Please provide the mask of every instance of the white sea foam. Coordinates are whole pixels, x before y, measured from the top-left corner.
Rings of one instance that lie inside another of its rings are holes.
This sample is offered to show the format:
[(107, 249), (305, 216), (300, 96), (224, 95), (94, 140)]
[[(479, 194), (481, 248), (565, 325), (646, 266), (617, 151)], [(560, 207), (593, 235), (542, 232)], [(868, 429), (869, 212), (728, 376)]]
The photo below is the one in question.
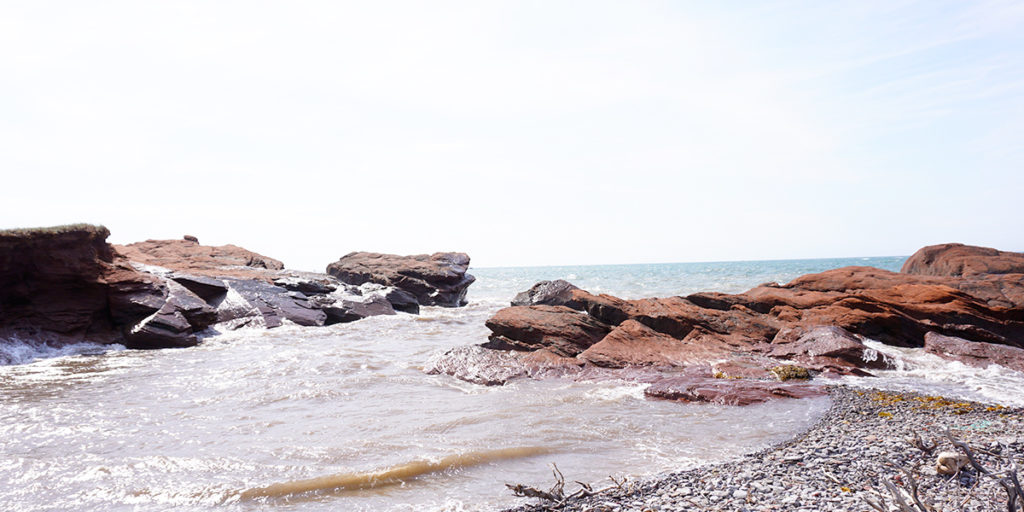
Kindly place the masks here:
[(97, 355), (112, 350), (122, 350), (126, 347), (119, 345), (107, 345), (87, 342), (67, 344), (60, 344), (44, 340), (36, 340), (11, 337), (0, 340), (0, 365), (13, 365), (30, 363), (39, 359), (81, 355)]
[(1024, 396), (1018, 391), (1024, 389), (1024, 374), (999, 365), (993, 364), (983, 369), (944, 359), (919, 348), (905, 348), (888, 346), (874, 340), (866, 340), (865, 344), (888, 360), (894, 369), (885, 371), (876, 371), (877, 378), (865, 377), (846, 377), (841, 381), (854, 386), (913, 391), (984, 402), (993, 402), (1005, 405), (1024, 406)]

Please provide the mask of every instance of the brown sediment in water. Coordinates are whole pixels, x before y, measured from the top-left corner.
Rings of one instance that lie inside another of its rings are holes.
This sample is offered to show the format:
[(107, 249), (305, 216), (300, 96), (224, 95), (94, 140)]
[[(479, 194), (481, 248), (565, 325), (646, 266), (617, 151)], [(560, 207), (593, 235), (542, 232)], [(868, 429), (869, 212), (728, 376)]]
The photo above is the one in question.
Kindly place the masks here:
[(283, 482), (246, 490), (239, 495), (242, 500), (249, 500), (259, 498), (279, 498), (317, 491), (340, 492), (374, 488), (400, 484), (407, 480), (426, 474), (442, 471), (453, 468), (466, 467), (496, 461), (528, 457), (552, 452), (544, 447), (514, 447), (494, 450), (451, 455), (436, 461), (415, 461), (372, 472), (352, 473), (341, 473), (308, 479)]

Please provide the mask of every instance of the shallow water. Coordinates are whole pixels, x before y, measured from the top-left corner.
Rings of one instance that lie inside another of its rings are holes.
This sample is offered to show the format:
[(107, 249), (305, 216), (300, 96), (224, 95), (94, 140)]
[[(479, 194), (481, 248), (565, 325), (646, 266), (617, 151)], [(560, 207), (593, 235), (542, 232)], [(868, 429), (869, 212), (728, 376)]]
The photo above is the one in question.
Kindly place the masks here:
[(515, 294), (541, 279), (567, 278), (585, 288), (627, 297), (685, 294), (700, 290), (741, 291), (766, 281), (784, 282), (802, 274), (855, 263), (898, 269), (902, 258), (473, 270), (479, 281), (471, 287), (469, 307), (457, 309), (426, 308), (421, 316), (399, 315), (322, 328), (283, 327), (271, 330), (242, 330), (212, 336), (193, 349), (146, 351), (111, 350), (99, 355), (93, 346), (80, 355), (37, 346), (5, 349), (26, 364), (0, 366), (0, 508), (12, 510), (205, 510), (211, 508), (234, 510), (485, 510), (517, 503), (503, 484), (522, 483), (546, 488), (553, 482), (549, 464), (556, 463), (568, 481), (608, 482), (607, 477), (644, 475), (727, 458), (778, 442), (809, 426), (827, 407), (827, 399), (793, 400), (741, 408), (644, 400), (641, 385), (610, 382), (520, 381), (501, 387), (484, 387), (422, 372), (430, 358), (452, 347), (483, 342), (488, 332), (482, 323)]

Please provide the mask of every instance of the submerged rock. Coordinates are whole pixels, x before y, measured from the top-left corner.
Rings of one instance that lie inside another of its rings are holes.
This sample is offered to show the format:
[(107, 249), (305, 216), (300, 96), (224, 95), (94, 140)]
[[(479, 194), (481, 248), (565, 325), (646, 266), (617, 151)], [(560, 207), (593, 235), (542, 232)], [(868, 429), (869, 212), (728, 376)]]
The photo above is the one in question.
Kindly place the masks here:
[(972, 341), (950, 336), (944, 336), (930, 331), (925, 337), (925, 350), (946, 359), (957, 361), (975, 367), (985, 368), (993, 364), (997, 364), (1024, 373), (1024, 349), (1002, 345)]
[(828, 395), (825, 386), (802, 383), (788, 383), (741, 379), (723, 379), (689, 376), (668, 377), (653, 383), (645, 390), (645, 397), (691, 402), (701, 402), (725, 405), (749, 405), (782, 398), (804, 398)]
[(475, 281), (474, 277), (466, 273), (470, 262), (469, 256), (463, 253), (444, 252), (427, 255), (402, 256), (386, 254), (362, 252), (352, 252), (327, 267), (327, 273), (348, 284), (359, 285), (370, 282), (402, 290), (415, 297), (419, 305), (430, 306), (456, 307), (465, 305), (467, 288)]

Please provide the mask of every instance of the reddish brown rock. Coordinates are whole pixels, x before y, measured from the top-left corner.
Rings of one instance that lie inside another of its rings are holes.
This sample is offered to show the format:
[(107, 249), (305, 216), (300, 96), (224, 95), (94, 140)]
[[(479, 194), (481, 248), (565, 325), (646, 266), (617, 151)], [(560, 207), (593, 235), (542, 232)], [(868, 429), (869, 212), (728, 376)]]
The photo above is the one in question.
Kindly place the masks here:
[(711, 403), (725, 405), (749, 405), (782, 398), (804, 398), (828, 395), (823, 385), (804, 383), (784, 383), (756, 380), (709, 378), (703, 377), (683, 376), (681, 377), (667, 377), (651, 384), (645, 391), (646, 396), (653, 398), (692, 402)]
[(959, 277), (986, 274), (1024, 274), (1024, 253), (1002, 251), (991, 248), (972, 246), (956, 243), (950, 243), (925, 247), (919, 250), (905, 261), (901, 273), (923, 275)]
[[(102, 226), (74, 225), (48, 228), (0, 231), (0, 328), (27, 331), (37, 330), (80, 338), (116, 340), (119, 326), (141, 319), (159, 309), (165, 292), (159, 283), (131, 269), (124, 260), (118, 259), (105, 240), (110, 232)], [(121, 306), (117, 320), (111, 318), (110, 307), (111, 298)]]
[(279, 261), (234, 245), (214, 246), (204, 246), (193, 240), (187, 239), (178, 240), (150, 240), (124, 245), (114, 245), (115, 249), (131, 261), (165, 268), (189, 274), (212, 277), (227, 277), (256, 279), (271, 281), (275, 274), (262, 271), (271, 270), (281, 270), (285, 266)]
[(693, 365), (728, 357), (732, 351), (732, 347), (726, 343), (705, 332), (698, 333), (691, 331), (688, 336), (681, 340), (658, 332), (635, 320), (630, 319), (617, 326), (600, 341), (579, 354), (578, 359), (603, 367), (647, 366), (678, 367)]
[(463, 253), (446, 252), (427, 255), (402, 256), (386, 254), (362, 252), (353, 252), (328, 265), (327, 273), (348, 284), (359, 285), (370, 282), (403, 290), (414, 295), (420, 305), (431, 306), (458, 307), (466, 304), (466, 294), (468, 287), (476, 280), (473, 276), (466, 273), (470, 262), (469, 256)]
[(992, 364), (997, 364), (1017, 371), (1024, 372), (1024, 349), (981, 342), (970, 341), (959, 338), (928, 332), (925, 337), (925, 350), (947, 359), (961, 362), (968, 365), (984, 368)]
[(485, 323), (492, 332), (489, 342), (483, 346), (490, 349), (531, 351), (545, 348), (560, 356), (574, 357), (604, 337), (610, 330), (608, 326), (587, 315), (563, 306), (515, 306), (501, 310)]
[[(563, 356), (576, 356), (590, 368), (683, 368), (697, 364), (712, 364), (725, 376), (763, 377), (772, 365), (792, 361), (814, 373), (867, 375), (866, 370), (886, 368), (888, 363), (862, 343), (860, 336), (897, 346), (923, 347), (926, 333), (933, 332), (966, 340), (1018, 347), (1024, 346), (1024, 307), (1015, 302), (1023, 287), (1018, 274), (998, 274), (949, 277), (896, 273), (868, 267), (848, 267), (802, 276), (784, 285), (767, 283), (740, 294), (704, 293), (689, 296), (627, 300), (608, 295), (594, 295), (578, 289), (568, 289), (568, 298), (582, 305), (586, 315), (558, 306), (513, 307), (499, 311), (488, 325), (493, 332), (488, 348), (523, 350), (549, 349)], [(581, 324), (607, 326), (608, 335), (596, 328), (581, 334)]]
[(214, 318), (213, 309), (186, 290), (159, 277), (137, 271), (105, 241), (110, 232), (101, 226), (75, 225), (61, 227), (0, 231), (0, 330), (46, 338), (57, 335), (67, 342), (82, 341), (119, 342), (151, 348), (195, 345), (194, 333), (207, 327)]

